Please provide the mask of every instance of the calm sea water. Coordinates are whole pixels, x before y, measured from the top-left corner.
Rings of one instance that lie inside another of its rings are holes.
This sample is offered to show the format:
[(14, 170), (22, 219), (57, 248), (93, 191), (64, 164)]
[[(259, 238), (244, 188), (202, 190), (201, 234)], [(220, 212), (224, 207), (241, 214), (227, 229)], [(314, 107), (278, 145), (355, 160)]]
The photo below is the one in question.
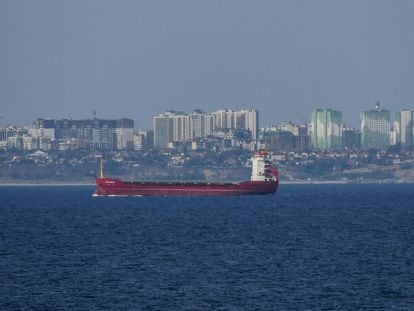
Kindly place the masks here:
[(0, 187), (0, 310), (27, 309), (52, 310), (58, 309), (85, 310), (141, 309), (146, 310), (331, 310), (414, 310), (414, 185), (281, 185), (277, 196), (200, 198), (194, 197), (113, 197), (109, 198), (91, 197), (93, 187)]

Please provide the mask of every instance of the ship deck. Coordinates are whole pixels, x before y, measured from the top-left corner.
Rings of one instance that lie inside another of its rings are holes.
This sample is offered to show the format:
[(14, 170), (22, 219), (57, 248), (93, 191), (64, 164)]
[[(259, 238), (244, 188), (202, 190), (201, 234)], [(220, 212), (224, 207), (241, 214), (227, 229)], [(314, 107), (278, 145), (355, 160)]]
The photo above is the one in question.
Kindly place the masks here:
[(169, 182), (163, 181), (159, 182), (143, 181), (123, 181), (124, 184), (129, 185), (148, 185), (169, 186), (184, 186), (182, 187), (189, 186), (208, 186), (215, 187), (213, 186), (227, 187), (225, 186), (232, 187), (240, 184), (243, 182), (236, 182), (220, 183), (198, 182)]

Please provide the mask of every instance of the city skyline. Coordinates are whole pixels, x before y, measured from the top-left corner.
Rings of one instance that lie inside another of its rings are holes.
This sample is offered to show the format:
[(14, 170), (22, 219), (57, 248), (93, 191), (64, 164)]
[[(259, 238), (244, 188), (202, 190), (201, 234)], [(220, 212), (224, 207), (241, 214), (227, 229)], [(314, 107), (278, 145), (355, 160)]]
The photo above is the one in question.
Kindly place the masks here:
[(414, 3), (410, 1), (391, 2), (387, 1), (320, 1), (316, 2), (266, 1), (255, 3), (248, 1), (213, 1), (196, 3), (187, 1), (125, 2), (90, 1), (86, 3), (45, 1), (6, 1), (0, 2), (0, 43), (4, 48), (0, 52), (0, 101), (2, 122), (23, 125), (41, 116), (53, 118), (67, 117), (75, 119), (90, 117), (95, 109), (99, 118), (120, 117), (126, 114), (134, 120), (139, 128), (151, 128), (151, 116), (171, 109), (188, 111), (194, 107), (208, 111), (216, 110), (227, 106), (237, 108), (250, 107), (260, 110), (262, 114), (261, 126), (289, 120), (300, 123), (309, 116), (315, 107), (329, 107), (343, 112), (343, 121), (350, 126), (358, 126), (358, 112), (369, 109), (377, 101), (390, 110), (401, 110), (414, 105), (414, 46), (412, 38)]
[[(89, 116), (86, 112), (79, 117), (73, 117), (65, 115), (59, 115), (55, 117), (45, 116), (37, 116), (33, 119), (25, 123), (21, 122), (10, 123), (4, 116), (0, 115), (0, 126), (16, 126), (20, 127), (31, 126), (38, 119), (56, 119), (79, 120), (108, 119), (121, 119), (130, 115), (128, 112), (105, 116), (100, 116), (96, 110), (92, 110)], [(212, 110), (199, 109), (194, 107), (187, 110), (170, 109), (151, 115), (149, 120), (145, 122), (150, 125), (147, 127), (142, 127), (133, 117), (127, 117), (134, 121), (136, 130), (148, 130), (153, 128), (153, 118), (156, 116), (171, 112), (178, 113), (191, 114), (195, 112), (207, 113), (208, 114), (217, 111), (241, 111), (254, 110), (259, 112), (260, 110), (251, 106), (249, 107), (222, 107), (218, 109)], [(342, 109), (338, 109), (331, 107), (326, 107), (319, 106), (310, 108), (310, 113), (305, 115), (303, 112), (298, 112), (298, 119), (291, 119), (273, 118), (277, 121), (269, 123), (265, 123), (261, 120), (266, 119), (262, 112), (258, 124), (258, 128), (263, 128), (275, 126), (288, 122), (292, 122), (296, 124), (311, 125), (312, 121), (312, 114), (317, 110), (333, 110), (341, 112), (342, 116), (344, 113)], [(414, 105), (394, 110), (390, 109), (382, 104), (381, 102), (377, 101), (359, 111), (351, 117), (351, 122), (348, 122), (342, 117), (342, 124), (347, 127), (356, 128), (360, 128), (360, 115), (362, 112), (370, 110), (378, 105), (390, 111), (391, 115), (390, 117), (391, 121), (398, 121), (401, 112), (408, 111), (414, 111)]]
[(342, 121), (342, 111), (326, 108), (316, 108), (311, 115), (311, 123), (297, 124), (287, 121), (267, 127), (259, 127), (259, 111), (254, 109), (224, 109), (206, 112), (197, 109), (190, 112), (170, 110), (154, 116), (152, 129), (138, 131), (131, 118), (109, 119), (97, 118), (95, 112), (92, 118), (77, 120), (64, 118), (60, 119), (39, 118), (32, 122), (32, 126), (20, 128), (15, 125), (8, 127), (0, 126), (0, 149), (14, 148), (30, 150), (35, 149), (47, 150), (51, 149), (70, 150), (79, 148), (131, 150), (140, 150), (144, 148), (180, 148), (190, 143), (192, 148), (211, 148), (219, 144), (225, 148), (241, 148), (256, 151), (266, 144), (272, 150), (306, 150), (310, 148), (317, 150), (336, 150), (344, 148), (354, 148), (386, 150), (391, 146), (407, 149), (412, 147), (414, 130), (413, 121), (414, 109), (396, 111), (394, 120), (391, 119), (391, 111), (384, 108), (377, 101), (375, 108), (360, 112), (360, 121), (359, 128), (348, 127)]

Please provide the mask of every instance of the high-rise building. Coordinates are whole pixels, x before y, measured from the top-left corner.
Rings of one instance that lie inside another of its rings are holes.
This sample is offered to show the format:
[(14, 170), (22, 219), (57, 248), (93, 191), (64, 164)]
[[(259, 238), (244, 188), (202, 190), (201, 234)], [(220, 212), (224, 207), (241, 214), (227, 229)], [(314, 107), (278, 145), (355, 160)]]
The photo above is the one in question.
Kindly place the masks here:
[(144, 150), (149, 149), (153, 147), (154, 138), (153, 137), (153, 132), (151, 129), (150, 131), (144, 130), (138, 130), (138, 131), (134, 133), (134, 144), (133, 148), (138, 151), (140, 150)]
[(0, 141), (6, 141), (11, 137), (12, 137), (16, 136), (18, 132), (16, 127), (7, 126), (9, 127), (4, 127), (0, 128)]
[(124, 149), (132, 150), (134, 145), (134, 129), (132, 128), (117, 128), (115, 129), (116, 139), (116, 149), (121, 150), (126, 150)]
[(128, 118), (118, 119), (98, 119), (93, 119), (78, 120), (66, 119), (37, 119), (34, 123), (33, 128), (31, 131), (32, 136), (42, 140), (46, 139), (51, 140), (75, 140), (83, 145), (93, 149), (104, 149), (108, 150), (115, 149), (132, 149), (133, 145), (134, 120)]
[(377, 102), (375, 109), (370, 110), (361, 112), (360, 116), (361, 138), (361, 146), (363, 149), (367, 149), (386, 150), (390, 145), (390, 134), (391, 128), (390, 111), (385, 109), (380, 108), (380, 104)]
[(235, 128), (235, 123), (234, 121), (235, 119), (233, 110), (223, 109), (222, 110), (218, 110), (211, 113), (213, 117), (213, 126), (214, 130), (217, 129), (230, 129)]
[(184, 142), (189, 140), (190, 138), (190, 120), (189, 115), (183, 112), (177, 112), (172, 116), (173, 122), (173, 142)]
[(397, 112), (396, 115), (396, 119), (395, 126), (394, 130), (396, 134), (396, 143), (400, 143), (402, 147), (409, 147), (413, 145), (413, 110), (409, 110), (405, 109)]
[(205, 118), (206, 114), (202, 113), (202, 111), (198, 110), (194, 110), (193, 113), (189, 114), (189, 133), (190, 139), (195, 139), (205, 137)]
[(157, 148), (168, 148), (168, 144), (173, 141), (173, 117), (176, 111), (170, 111), (153, 117), (153, 121), (154, 135), (154, 146)]
[(280, 152), (289, 152), (295, 150), (295, 141), (297, 137), (292, 132), (286, 131), (277, 131), (270, 133), (270, 134), (266, 140), (267, 144), (267, 146), (270, 150)]
[(244, 129), (249, 130), (252, 134), (252, 139), (257, 139), (259, 131), (258, 129), (259, 123), (259, 115), (257, 110), (253, 109), (244, 109), (238, 110), (225, 109), (221, 110), (215, 111), (210, 114), (213, 116), (213, 124), (214, 130), (231, 129)]
[(134, 150), (138, 151), (143, 149), (144, 147), (145, 136), (142, 134), (138, 133), (134, 133), (134, 144), (133, 146)]
[(259, 115), (257, 110), (253, 109), (248, 109), (250, 110), (241, 110), (244, 115), (244, 120), (245, 118), (244, 124), (244, 128), (248, 130), (252, 133), (252, 139), (258, 139), (259, 129)]
[(213, 115), (209, 114), (205, 114), (204, 117), (204, 137), (208, 137), (208, 136), (212, 135), (214, 128), (214, 119)]
[(213, 111), (210, 115), (197, 110), (189, 114), (182, 112), (170, 111), (154, 117), (154, 143), (157, 148), (168, 148), (169, 143), (184, 142), (213, 135), (220, 132), (232, 130), (245, 130), (250, 132), (253, 139), (257, 139), (258, 135), (258, 111), (253, 109), (245, 110), (224, 110)]
[[(400, 129), (400, 123), (398, 120), (394, 120), (394, 121), (392, 124), (391, 130), (390, 133), (390, 145), (394, 145), (401, 144)], [(398, 112), (397, 114), (397, 119), (398, 117)]]
[(116, 123), (115, 133), (116, 135), (116, 149), (120, 150), (124, 150), (126, 149), (131, 150), (133, 149), (134, 141), (134, 121), (130, 119), (124, 118), (122, 119), (118, 119)]
[(317, 149), (334, 149), (342, 147), (342, 112), (337, 110), (329, 109), (317, 109), (312, 113), (311, 120), (311, 142), (313, 147)]
[(270, 150), (277, 151), (283, 151), (287, 152), (294, 151), (298, 151), (300, 152), (310, 148), (310, 137), (308, 134), (307, 125), (298, 125), (291, 122), (285, 122), (278, 126), (265, 128), (264, 128), (262, 133), (264, 138), (267, 143)]

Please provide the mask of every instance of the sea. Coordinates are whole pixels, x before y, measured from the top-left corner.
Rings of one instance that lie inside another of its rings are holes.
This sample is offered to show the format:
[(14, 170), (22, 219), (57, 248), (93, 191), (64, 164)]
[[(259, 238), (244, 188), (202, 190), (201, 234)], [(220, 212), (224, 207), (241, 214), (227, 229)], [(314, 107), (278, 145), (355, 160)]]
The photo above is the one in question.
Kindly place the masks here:
[(414, 310), (414, 184), (285, 184), (281, 183), (277, 195), (238, 197), (92, 197), (94, 188), (89, 186), (0, 186), (0, 310)]

